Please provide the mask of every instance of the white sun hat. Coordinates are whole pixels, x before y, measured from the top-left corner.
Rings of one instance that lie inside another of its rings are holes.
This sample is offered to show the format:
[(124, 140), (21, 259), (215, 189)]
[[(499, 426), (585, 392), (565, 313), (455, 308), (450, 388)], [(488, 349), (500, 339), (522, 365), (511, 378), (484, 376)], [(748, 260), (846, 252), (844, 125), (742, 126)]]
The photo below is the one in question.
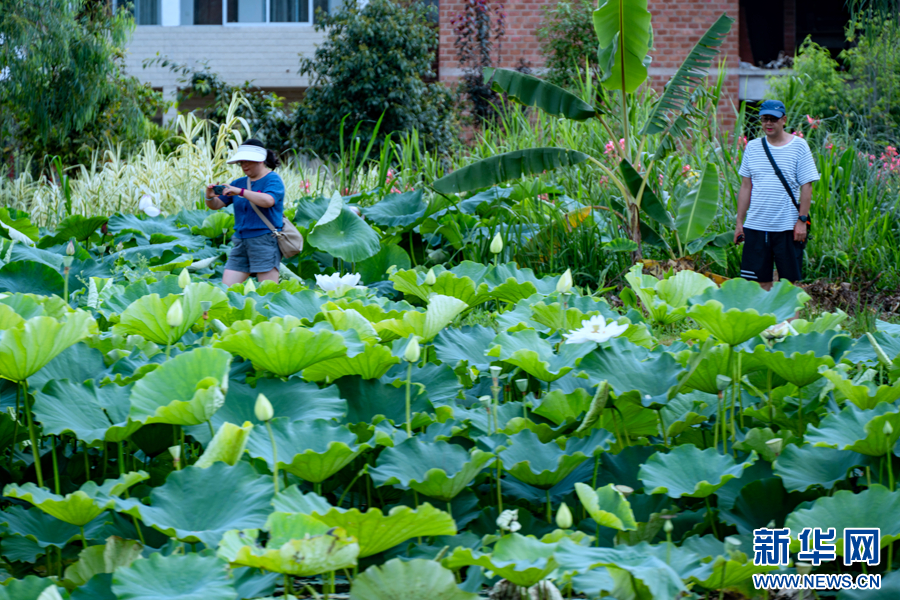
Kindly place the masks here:
[(229, 165), (240, 161), (263, 162), (266, 160), (267, 154), (267, 149), (258, 146), (245, 144), (238, 147), (234, 154), (226, 161)]

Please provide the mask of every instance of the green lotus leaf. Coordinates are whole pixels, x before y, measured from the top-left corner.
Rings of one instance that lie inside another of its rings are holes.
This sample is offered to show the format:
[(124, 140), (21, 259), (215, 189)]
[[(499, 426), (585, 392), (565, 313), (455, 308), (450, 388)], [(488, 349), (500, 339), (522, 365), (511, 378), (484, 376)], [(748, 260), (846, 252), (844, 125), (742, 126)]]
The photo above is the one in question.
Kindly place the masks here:
[(491, 347), (496, 334), (493, 329), (480, 325), (457, 328), (447, 328), (440, 332), (434, 339), (434, 347), (439, 360), (453, 368), (463, 362), (480, 370), (486, 370), (491, 360), (485, 354)]
[[(900, 409), (893, 404), (882, 403), (870, 410), (861, 410), (853, 405), (848, 405), (838, 414), (831, 413), (822, 419), (818, 427), (811, 426), (805, 436), (805, 440), (817, 446), (827, 447), (853, 451), (870, 456), (884, 456), (894, 448), (900, 438)], [(893, 430), (889, 435), (885, 435), (884, 428), (889, 423)]]
[(692, 444), (687, 444), (676, 447), (666, 454), (657, 452), (640, 468), (638, 476), (644, 483), (650, 494), (665, 493), (672, 498), (688, 497), (699, 498), (706, 498), (733, 478), (740, 478), (744, 470), (757, 461), (757, 455), (753, 451), (743, 463), (738, 463), (729, 455), (722, 455), (714, 447), (702, 451)]
[[(40, 552), (51, 546), (63, 548), (71, 542), (82, 539), (81, 531), (79, 527), (58, 519), (38, 509), (26, 509), (22, 506), (10, 506), (4, 511), (0, 513), (0, 522), (6, 525), (6, 536), (4, 540), (4, 555), (9, 557), (8, 553), (13, 539), (17, 537), (29, 538)], [(109, 516), (107, 512), (85, 526), (85, 536), (89, 539), (94, 539), (102, 536), (101, 531), (107, 524)], [(31, 559), (24, 562), (35, 562)]]
[[(25, 319), (18, 314), (13, 307), (6, 304), (0, 306), (0, 324), (3, 328), (0, 332), (0, 377), (21, 383), (39, 370), (67, 348), (90, 334), (92, 327), (96, 331), (95, 322), (88, 313), (78, 310), (63, 315), (60, 320), (49, 316), (36, 316)], [(34, 311), (43, 310), (36, 306)]]
[(590, 407), (593, 397), (585, 388), (578, 387), (566, 394), (563, 390), (554, 389), (540, 398), (532, 401), (532, 412), (548, 419), (557, 425), (569, 424), (575, 422), (581, 414), (587, 412)]
[(428, 306), (425, 312), (411, 311), (404, 313), (402, 319), (392, 319), (381, 321), (375, 324), (375, 328), (381, 336), (389, 333), (396, 337), (407, 338), (411, 335), (419, 336), (421, 342), (429, 342), (446, 327), (462, 312), (469, 307), (465, 302), (454, 297), (435, 294), (428, 299)]
[(555, 442), (541, 443), (535, 433), (527, 429), (508, 437), (511, 443), (497, 455), (503, 463), (504, 470), (520, 481), (541, 489), (549, 489), (564, 479), (580, 464), (589, 457), (580, 449), (580, 440), (574, 437), (567, 440), (565, 450)]
[(868, 369), (863, 375), (865, 377), (858, 377), (851, 380), (842, 377), (841, 373), (835, 370), (824, 371), (822, 375), (830, 381), (836, 391), (836, 400), (846, 399), (861, 409), (871, 409), (881, 403), (893, 403), (900, 398), (900, 384), (876, 386), (873, 380), (877, 373), (874, 369)]
[(581, 344), (560, 344), (559, 353), (555, 353), (551, 343), (532, 330), (524, 330), (513, 333), (500, 332), (493, 341), (494, 346), (489, 350), (488, 355), (502, 361), (516, 366), (533, 376), (544, 381), (552, 382), (567, 374), (578, 365), (579, 361), (593, 350), (594, 345), (589, 343)]
[[(276, 418), (269, 421), (276, 446), (279, 467), (307, 481), (321, 482), (332, 476), (371, 446), (367, 443), (359, 444), (356, 434), (352, 433), (346, 426), (335, 425), (323, 419), (308, 421), (292, 422), (285, 418)], [(271, 443), (267, 430), (262, 427), (256, 427), (248, 440), (247, 449), (251, 456), (265, 460), (271, 467), (274, 462)]]
[(665, 424), (667, 436), (671, 439), (676, 437), (695, 426), (705, 421), (714, 414), (718, 399), (713, 395), (698, 391), (694, 391), (677, 395), (664, 407), (660, 411), (661, 420)]
[(637, 525), (630, 505), (623, 493), (616, 489), (613, 483), (595, 490), (586, 484), (578, 482), (575, 486), (575, 490), (578, 497), (585, 509), (594, 521), (600, 525), (622, 531), (637, 530)]
[(328, 300), (323, 306), (323, 310), (355, 310), (371, 323), (379, 322), (386, 319), (401, 318), (404, 313), (410, 310), (415, 310), (413, 306), (405, 301), (395, 302), (390, 301), (383, 297), (373, 297), (369, 296), (359, 297), (345, 297)]
[(667, 404), (669, 392), (679, 384), (679, 375), (685, 371), (671, 354), (663, 353), (657, 358), (642, 359), (647, 355), (646, 351), (625, 341), (612, 342), (609, 347), (599, 349), (586, 356), (581, 362), (578, 369), (587, 374), (590, 382), (596, 385), (606, 380), (616, 394), (620, 395), (634, 390), (640, 394), (641, 404), (646, 407), (659, 408)]
[(847, 490), (839, 490), (829, 497), (822, 497), (792, 512), (786, 520), (785, 526), (792, 530), (791, 552), (800, 550), (800, 543), (796, 536), (806, 527), (832, 527), (836, 528), (835, 551), (839, 556), (843, 556), (844, 545), (843, 534), (845, 528), (881, 528), (880, 547), (885, 547), (900, 538), (900, 523), (895, 516), (900, 513), (900, 491), (891, 492), (885, 487), (874, 483), (871, 487), (856, 494)]
[(810, 298), (802, 289), (794, 286), (786, 280), (778, 281), (769, 292), (762, 289), (758, 283), (738, 278), (726, 281), (718, 288), (709, 288), (701, 294), (688, 299), (689, 304), (696, 306), (702, 306), (711, 300), (719, 302), (725, 312), (734, 309), (742, 311), (755, 311), (760, 315), (768, 314), (774, 316), (778, 322), (793, 318), (795, 314)]
[(234, 215), (221, 211), (216, 211), (206, 217), (200, 226), (192, 228), (193, 235), (201, 235), (205, 237), (215, 239), (223, 236), (234, 228)]
[[(53, 245), (63, 244), (72, 238), (79, 242), (84, 242), (88, 240), (94, 232), (109, 220), (109, 217), (104, 215), (90, 216), (86, 216), (74, 214), (67, 217), (58, 223), (54, 230)], [(46, 247), (42, 239), (40, 245), (42, 247)]]
[(512, 262), (497, 265), (491, 264), (484, 264), (465, 260), (450, 271), (458, 276), (469, 278), (480, 287), (483, 283), (488, 286), (489, 297), (503, 302), (514, 303), (530, 297), (535, 294), (548, 295), (555, 291), (561, 275), (537, 277), (531, 269), (520, 269), (516, 263)]
[(380, 249), (380, 238), (374, 229), (347, 207), (343, 207), (339, 215), (333, 220), (325, 224), (315, 227), (307, 237), (307, 241), (316, 248), (348, 262), (359, 262), (377, 254)]
[[(399, 388), (382, 380), (367, 380), (357, 376), (339, 378), (335, 383), (340, 391), (340, 396), (347, 402), (347, 411), (344, 422), (349, 424), (362, 423), (366, 424), (373, 423), (377, 424), (386, 418), (397, 426), (406, 422), (405, 403), (405, 386)], [(432, 421), (427, 415), (435, 412), (434, 406), (428, 401), (427, 395), (421, 387), (413, 385), (411, 391), (411, 411), (413, 415), (413, 427), (417, 427), (420, 420), (426, 418), (426, 425)]]
[[(726, 344), (718, 344), (709, 350), (700, 360), (696, 368), (684, 384), (684, 388), (696, 390), (708, 394), (716, 394), (720, 391), (717, 378), (721, 374), (726, 374), (735, 369), (735, 365), (729, 365), (730, 347)], [(686, 368), (694, 352), (690, 351), (678, 354), (679, 362)], [(746, 371), (743, 364), (743, 359), (754, 356), (747, 353), (742, 357), (742, 371)]]
[(321, 323), (312, 328), (303, 327), (299, 318), (289, 317), (278, 317), (253, 325), (248, 321), (235, 322), (214, 346), (250, 359), (256, 369), (264, 369), (283, 377), (291, 375), (319, 362), (359, 352), (362, 348), (355, 333), (351, 331), (340, 333), (333, 330), (329, 324)]
[(758, 593), (753, 584), (752, 576), (756, 574), (765, 573), (777, 570), (776, 566), (755, 566), (744, 553), (739, 553), (738, 557), (744, 560), (736, 560), (722, 556), (717, 556), (711, 564), (701, 571), (690, 576), (689, 580), (708, 590), (723, 590), (740, 594), (748, 598)]
[(130, 566), (116, 570), (112, 580), (112, 589), (119, 600), (239, 600), (228, 574), (227, 565), (216, 557), (193, 554), (180, 555), (176, 554), (166, 557), (157, 552), (146, 559), (135, 560)]
[(247, 462), (239, 462), (233, 466), (218, 461), (207, 468), (189, 467), (170, 473), (162, 486), (153, 488), (149, 494), (150, 507), (135, 499), (120, 499), (116, 501), (117, 510), (136, 517), (144, 523), (171, 537), (190, 543), (200, 542), (214, 548), (225, 532), (232, 529), (261, 528), (270, 512), (273, 489), (271, 477), (258, 475)]
[(226, 422), (220, 427), (207, 446), (202, 454), (194, 465), (199, 468), (207, 468), (213, 464), (220, 461), (232, 466), (241, 459), (244, 453), (248, 438), (254, 428), (253, 424), (246, 422), (241, 426)]
[(330, 382), (345, 376), (358, 375), (364, 379), (378, 379), (387, 373), (393, 365), (401, 363), (401, 359), (393, 354), (391, 348), (377, 343), (366, 343), (362, 352), (351, 357), (345, 356), (334, 358), (317, 363), (303, 370), (302, 375), (307, 381)]
[(259, 542), (259, 530), (230, 531), (225, 533), (217, 551), (217, 556), (233, 565), (252, 567), (274, 572), (304, 577), (355, 567), (360, 546), (339, 527), (331, 527), (305, 514), (291, 514), (276, 512), (269, 517), (265, 527), (269, 532), (269, 537), (264, 546)]
[(655, 287), (657, 295), (661, 300), (674, 307), (679, 308), (688, 306), (690, 299), (703, 293), (708, 289), (716, 287), (714, 282), (702, 274), (688, 270), (681, 270), (671, 277), (658, 281)]
[(860, 589), (853, 590), (849, 589), (845, 589), (839, 592), (837, 596), (837, 600), (892, 600), (900, 596), (900, 571), (895, 571), (885, 574), (881, 579), (881, 586), (878, 590)]
[(371, 322), (367, 320), (364, 316), (354, 309), (339, 309), (337, 310), (326, 310), (322, 311), (322, 317), (336, 330), (343, 330), (352, 329), (356, 331), (361, 341), (368, 343), (377, 343), (379, 340), (377, 333)]
[[(224, 310), (227, 305), (227, 297), (222, 291), (206, 283), (190, 283), (181, 294), (170, 294), (164, 297), (154, 293), (141, 296), (129, 305), (121, 314), (118, 322), (113, 327), (113, 332), (125, 335), (135, 334), (161, 345), (176, 342), (202, 318), (203, 310), (200, 302), (211, 301), (218, 311)], [(177, 301), (181, 302), (183, 314), (183, 323), (177, 327), (169, 327), (167, 320), (168, 309)], [(218, 318), (220, 314), (212, 314), (211, 318)]]
[(407, 506), (399, 505), (392, 508), (386, 516), (379, 508), (370, 508), (364, 513), (355, 508), (344, 511), (335, 508), (323, 513), (313, 511), (312, 516), (330, 526), (343, 528), (349, 536), (356, 538), (360, 546), (359, 559), (382, 552), (414, 537), (456, 535), (457, 531), (456, 523), (450, 514), (435, 508), (430, 503), (423, 503), (416, 509)]
[(824, 333), (813, 333), (787, 337), (784, 341), (775, 344), (771, 350), (762, 345), (757, 346), (754, 351), (754, 357), (775, 373), (787, 381), (799, 387), (804, 387), (821, 378), (820, 366), (834, 367), (853, 342), (847, 335), (837, 335), (832, 330)]
[[(771, 463), (776, 459), (776, 453), (766, 443), (776, 438), (780, 439), (785, 446), (797, 443), (795, 437), (794, 433), (789, 430), (785, 429), (780, 430), (777, 434), (770, 428), (761, 428), (757, 427), (749, 430), (745, 434), (743, 440), (738, 441), (734, 444), (734, 448), (742, 452), (756, 451), (759, 456), (764, 460)], [(712, 398), (710, 398), (711, 405), (715, 405), (716, 401)]]
[(777, 323), (776, 317), (769, 314), (760, 314), (754, 309), (741, 310), (737, 308), (731, 308), (726, 311), (722, 303), (715, 299), (708, 299), (705, 304), (692, 306), (688, 313), (691, 318), (720, 341), (733, 346), (740, 344), (752, 338)]
[(732, 507), (727, 510), (720, 510), (720, 517), (725, 523), (736, 526), (741, 535), (752, 536), (755, 529), (766, 528), (768, 523), (773, 522), (777, 528), (783, 527), (786, 517), (801, 503), (818, 495), (815, 494), (788, 493), (782, 484), (782, 480), (776, 477), (772, 477), (748, 482), (741, 490)]
[(668, 325), (683, 320), (688, 312), (686, 306), (674, 306), (661, 299), (658, 295), (656, 287), (661, 281), (654, 276), (642, 274), (643, 265), (635, 264), (625, 276), (627, 282), (640, 299), (642, 304), (650, 319), (663, 325)]
[(821, 486), (829, 490), (837, 483), (846, 479), (851, 468), (868, 464), (871, 459), (856, 452), (827, 448), (809, 444), (801, 446), (791, 444), (786, 446), (773, 464), (774, 473), (782, 479), (785, 488), (789, 491), (804, 491), (814, 486)]
[(518, 586), (529, 587), (536, 584), (557, 568), (558, 564), (554, 554), (557, 549), (558, 543), (544, 543), (532, 536), (525, 536), (515, 533), (501, 537), (495, 544), (491, 553), (485, 553), (466, 547), (456, 547), (442, 562), (445, 567), (455, 570), (465, 566), (480, 566)]
[(196, 349), (177, 355), (137, 381), (132, 389), (130, 418), (141, 423), (166, 423), (176, 425), (197, 425), (209, 420), (224, 402), (228, 387), (228, 377), (232, 356), (224, 350), (206, 347)]
[(19, 485), (10, 483), (4, 487), (3, 495), (28, 502), (44, 512), (62, 521), (80, 527), (84, 526), (98, 517), (105, 511), (115, 505), (115, 499), (132, 486), (149, 478), (148, 474), (142, 471), (126, 473), (117, 479), (107, 480), (99, 486), (94, 482), (89, 481), (82, 485), (80, 489), (64, 496), (52, 493), (29, 482)]
[(384, 227), (398, 227), (405, 228), (413, 224), (426, 214), (427, 204), (422, 198), (422, 189), (398, 194), (389, 194), (373, 205), (362, 209), (366, 219)]
[(91, 546), (81, 551), (78, 556), (78, 561), (66, 568), (64, 582), (69, 589), (82, 586), (97, 574), (111, 574), (121, 567), (126, 567), (141, 556), (143, 545), (135, 541), (112, 536), (107, 539), (106, 545)]
[(320, 312), (327, 299), (313, 290), (303, 290), (296, 293), (290, 293), (286, 291), (281, 291), (268, 297), (266, 304), (269, 317), (293, 317), (301, 320), (304, 325), (309, 326), (313, 324), (315, 318)]
[(33, 409), (36, 420), (41, 423), (44, 435), (61, 435), (66, 432), (71, 433), (80, 440), (90, 444), (102, 441), (118, 442), (126, 439), (141, 427), (141, 423), (128, 419), (130, 407), (129, 398), (132, 386), (121, 387), (117, 385), (99, 387), (91, 380), (83, 384), (63, 380), (50, 380), (41, 391), (35, 393)]
[(44, 592), (51, 588), (55, 588), (54, 582), (48, 578), (40, 578), (32, 575), (20, 580), (13, 580), (3, 585), (0, 585), (0, 600), (53, 600), (61, 597), (58, 591), (54, 596)]
[(408, 561), (392, 559), (380, 566), (374, 565), (353, 579), (350, 594), (350, 600), (455, 600), (477, 600), (479, 595), (464, 591), (458, 587), (453, 572), (431, 560), (413, 559)]
[(309, 515), (315, 512), (322, 514), (327, 513), (332, 507), (324, 498), (313, 492), (305, 493), (301, 492), (297, 485), (293, 485), (281, 491), (273, 498), (272, 505), (276, 512), (291, 513), (300, 513)]
[(485, 282), (478, 285), (469, 277), (461, 276), (439, 265), (432, 268), (437, 281), (431, 286), (425, 284), (426, 273), (422, 273), (416, 270), (397, 271), (389, 277), (397, 291), (420, 298), (426, 302), (432, 294), (442, 295), (455, 298), (464, 302), (469, 306), (475, 306), (489, 299), (488, 286)]
[(425, 442), (418, 439), (409, 439), (393, 448), (387, 448), (379, 455), (375, 468), (369, 468), (368, 472), (376, 485), (398, 485), (403, 489), (412, 489), (429, 497), (449, 502), (470, 485), (476, 476), (491, 463), (495, 455), (478, 449), (467, 451), (459, 445), (442, 442)]
[(0, 292), (21, 292), (49, 296), (54, 295), (62, 297), (64, 290), (64, 280), (59, 270), (40, 262), (32, 261), (18, 261), (5, 264), (0, 269)]

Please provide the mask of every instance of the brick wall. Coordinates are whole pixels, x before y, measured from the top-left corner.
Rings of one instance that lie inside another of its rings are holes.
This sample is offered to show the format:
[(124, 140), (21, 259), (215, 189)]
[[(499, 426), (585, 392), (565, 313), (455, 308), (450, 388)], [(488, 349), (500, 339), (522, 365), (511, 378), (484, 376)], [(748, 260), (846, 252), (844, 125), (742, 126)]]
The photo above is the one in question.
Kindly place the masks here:
[[(654, 48), (651, 53), (653, 59), (650, 70), (652, 84), (659, 89), (670, 78), (699, 38), (723, 11), (736, 20), (739, 16), (739, 0), (706, 1), (702, 0), (648, 0), (654, 31)], [(543, 64), (535, 32), (542, 20), (543, 8), (554, 0), (513, 0), (506, 3), (507, 30), (503, 46), (501, 66), (513, 68), (519, 63), (520, 57), (539, 69)], [(455, 38), (450, 22), (458, 14), (462, 12), (464, 4), (463, 0), (440, 0), (440, 79), (449, 82), (456, 80), (461, 74), (453, 45)], [(733, 125), (732, 102), (736, 106), (738, 101), (739, 29), (736, 21), (722, 49), (728, 71), (720, 113), (724, 126)]]

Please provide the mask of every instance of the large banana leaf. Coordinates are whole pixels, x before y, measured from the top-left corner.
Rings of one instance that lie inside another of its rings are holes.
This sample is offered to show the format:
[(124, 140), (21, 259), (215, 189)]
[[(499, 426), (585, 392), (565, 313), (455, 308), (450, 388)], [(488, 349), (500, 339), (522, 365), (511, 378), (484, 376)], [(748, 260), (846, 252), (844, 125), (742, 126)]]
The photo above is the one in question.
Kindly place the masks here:
[(441, 194), (460, 193), (493, 186), (508, 180), (520, 178), (525, 175), (538, 174), (561, 167), (578, 164), (588, 159), (586, 154), (576, 151), (557, 148), (532, 148), (499, 154), (459, 169), (435, 181), (432, 187)]
[(678, 208), (675, 225), (680, 240), (683, 245), (703, 235), (707, 228), (716, 216), (719, 200), (719, 177), (716, 165), (708, 162), (703, 172), (699, 186), (687, 196)]
[[(645, 185), (642, 194), (641, 207), (648, 216), (657, 222), (669, 228), (674, 228), (675, 224), (667, 210), (665, 205), (652, 190), (649, 185)], [(631, 194), (636, 198), (641, 191), (640, 189), (643, 182), (643, 178), (625, 158), (620, 162), (620, 169), (624, 177), (625, 182)]]
[(506, 92), (511, 99), (527, 106), (534, 106), (551, 115), (579, 121), (583, 121), (596, 116), (597, 111), (577, 96), (557, 86), (533, 76), (509, 69), (484, 68), (484, 80), (492, 80), (492, 89), (497, 92)]
[(691, 90), (702, 83), (730, 29), (735, 20), (723, 13), (698, 41), (678, 70), (668, 83), (640, 135), (660, 133), (668, 127), (668, 122), (665, 116), (668, 111), (681, 111), (690, 102)]
[(608, 0), (593, 11), (593, 21), (599, 44), (598, 58), (602, 73), (601, 80), (604, 88), (632, 93), (647, 79), (648, 73), (647, 66), (651, 60), (648, 54), (652, 41), (651, 14), (647, 8), (648, 0)]

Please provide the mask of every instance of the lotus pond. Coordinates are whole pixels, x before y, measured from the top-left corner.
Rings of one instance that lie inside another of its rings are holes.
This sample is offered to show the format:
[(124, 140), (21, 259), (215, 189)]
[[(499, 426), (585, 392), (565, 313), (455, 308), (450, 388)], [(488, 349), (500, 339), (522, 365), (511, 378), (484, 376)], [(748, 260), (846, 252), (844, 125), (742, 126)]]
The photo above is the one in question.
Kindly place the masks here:
[[(631, 269), (621, 309), (572, 287), (570, 273), (540, 278), (510, 262), (398, 269), (387, 246), (365, 265), (347, 256), (334, 275), (303, 278), (303, 270), (284, 269), (281, 283), (221, 285), (227, 214), (185, 210), (171, 217), (72, 217), (28, 241), (0, 241), (0, 403), (0, 472), (4, 480), (0, 536), (0, 600), (222, 600), (326, 596), (359, 599), (471, 599), (498, 585), (515, 597), (531, 587), (531, 597), (575, 597), (653, 600), (766, 597), (752, 585), (754, 573), (794, 573), (796, 568), (754, 565), (753, 530), (788, 526), (796, 554), (802, 529), (865, 527), (880, 529), (882, 591), (842, 591), (838, 598), (897, 598), (900, 588), (891, 550), (900, 533), (900, 492), (895, 491), (894, 462), (900, 429), (900, 327), (880, 322), (877, 330), (855, 340), (841, 330), (842, 312), (784, 324), (809, 300), (801, 289), (779, 282), (770, 293), (743, 279), (718, 284), (687, 270), (660, 280)], [(355, 242), (322, 230), (308, 240), (335, 257)], [(815, 567), (815, 573), (861, 573), (865, 565), (844, 566), (840, 559)], [(341, 231), (362, 220), (339, 206), (332, 218)], [(29, 232), (24, 215), (14, 215), (21, 230)], [(676, 331), (664, 345), (654, 335)]]

